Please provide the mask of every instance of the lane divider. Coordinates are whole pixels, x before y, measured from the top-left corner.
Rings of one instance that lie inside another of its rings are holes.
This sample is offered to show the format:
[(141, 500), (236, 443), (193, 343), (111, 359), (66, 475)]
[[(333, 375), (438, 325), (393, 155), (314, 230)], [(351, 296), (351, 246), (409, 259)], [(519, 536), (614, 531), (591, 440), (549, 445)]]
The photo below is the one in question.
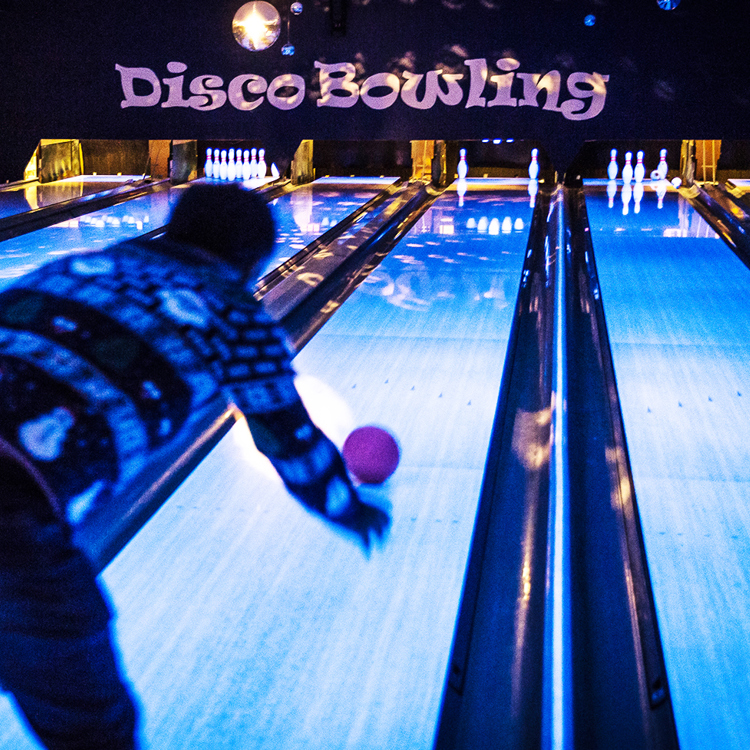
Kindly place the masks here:
[(571, 640), (570, 489), (567, 450), (567, 420), (566, 273), (569, 252), (563, 187), (559, 185), (551, 203), (554, 210), (549, 213), (547, 239), (548, 267), (553, 267), (555, 284), (553, 376), (553, 389), (551, 395), (551, 447), (548, 515), (547, 572), (546, 576), (542, 739), (544, 748), (551, 750), (566, 750), (572, 746), (572, 663)]

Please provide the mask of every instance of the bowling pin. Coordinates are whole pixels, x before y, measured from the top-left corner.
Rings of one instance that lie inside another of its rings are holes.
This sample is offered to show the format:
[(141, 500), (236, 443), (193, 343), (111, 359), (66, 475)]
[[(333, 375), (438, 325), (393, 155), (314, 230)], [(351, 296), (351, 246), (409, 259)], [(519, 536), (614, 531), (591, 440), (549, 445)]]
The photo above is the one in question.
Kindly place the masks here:
[(668, 170), (668, 165), (666, 161), (667, 149), (661, 149), (660, 154), (660, 160), (657, 169), (659, 176), (659, 180), (665, 180), (667, 176)]
[(629, 211), (629, 206), (633, 191), (632, 187), (629, 181), (624, 184), (622, 192), (622, 201), (623, 207), (622, 212), (623, 216), (628, 215)]
[(507, 234), (511, 232), (512, 228), (512, 222), (511, 217), (507, 216), (503, 219), (502, 226), (502, 230), (503, 234)]
[(607, 187), (608, 203), (608, 207), (611, 208), (614, 206), (614, 199), (616, 195), (617, 189), (617, 184), (615, 178), (608, 181)]
[(206, 158), (204, 168), (204, 176), (210, 180), (213, 176), (213, 172), (212, 149), (208, 148), (206, 152)]
[(460, 151), (460, 157), (457, 170), (458, 175), (459, 179), (464, 180), (466, 179), (468, 172), (468, 165), (466, 161), (466, 150), (462, 148)]
[(226, 181), (228, 172), (227, 161), (227, 151), (223, 148), (220, 153), (219, 178)]
[(243, 157), (242, 150), (238, 148), (236, 151), (236, 179), (241, 180), (243, 179)]
[(642, 181), (637, 181), (633, 189), (634, 209), (634, 213), (638, 214), (640, 211), (640, 207), (644, 192), (644, 186)]
[(622, 178), (625, 184), (628, 184), (632, 181), (633, 177), (632, 156), (632, 152), (628, 151), (625, 155), (625, 164), (623, 168), (622, 174)]
[(275, 163), (271, 163), (271, 177), (275, 180), (279, 178), (280, 174), (278, 169)]
[(643, 163), (644, 153), (643, 151), (637, 151), (637, 162), (634, 171), (633, 176), (637, 184), (643, 181), (645, 174), (645, 167)]
[(232, 181), (236, 178), (236, 165), (234, 152), (234, 148), (230, 148), (228, 153), (227, 172), (227, 180)]
[(257, 173), (256, 177), (259, 179), (265, 179), (267, 170), (265, 159), (265, 149), (261, 148), (258, 153), (258, 158)]
[(610, 162), (608, 166), (607, 174), (610, 181), (616, 180), (618, 172), (618, 165), (616, 160), (617, 154), (617, 149), (612, 149), (610, 153)]
[(539, 174), (538, 155), (538, 149), (534, 148), (531, 152), (531, 161), (529, 167), (528, 173), (531, 180), (537, 180)]
[[(495, 217), (490, 220), (488, 227), (488, 234), (495, 236), (499, 235), (501, 226), (498, 218)], [(503, 227), (504, 230), (504, 224)]]
[(253, 148), (251, 149), (250, 170), (250, 179), (255, 179), (257, 175), (257, 149)]
[(250, 178), (251, 170), (249, 158), (250, 154), (249, 150), (245, 149), (243, 156), (244, 157), (242, 175), (244, 180), (249, 180)]

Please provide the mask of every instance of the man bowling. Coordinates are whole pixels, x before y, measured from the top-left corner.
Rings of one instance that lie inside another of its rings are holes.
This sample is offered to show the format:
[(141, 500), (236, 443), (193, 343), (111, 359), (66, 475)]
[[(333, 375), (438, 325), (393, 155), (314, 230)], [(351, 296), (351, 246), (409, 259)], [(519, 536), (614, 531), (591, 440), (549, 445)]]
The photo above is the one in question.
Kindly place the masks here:
[(137, 747), (137, 712), (118, 665), (109, 629), (110, 609), (88, 560), (71, 542), (73, 528), (91, 508), (122, 491), (143, 466), (150, 454), (177, 436), (190, 413), (216, 399), (228, 396), (244, 413), (257, 447), (270, 459), (291, 493), (311, 511), (354, 534), (368, 548), (372, 535), (383, 536), (389, 516), (359, 499), (335, 446), (311, 421), (295, 390), (291, 355), (282, 333), (244, 288), (271, 253), (275, 230), (271, 213), (262, 198), (236, 185), (197, 185), (189, 187), (173, 212), (166, 236), (155, 240), (133, 240), (99, 252), (67, 256), (26, 275), (0, 294), (0, 684), (11, 694), (41, 743), (53, 750), (123, 750)]

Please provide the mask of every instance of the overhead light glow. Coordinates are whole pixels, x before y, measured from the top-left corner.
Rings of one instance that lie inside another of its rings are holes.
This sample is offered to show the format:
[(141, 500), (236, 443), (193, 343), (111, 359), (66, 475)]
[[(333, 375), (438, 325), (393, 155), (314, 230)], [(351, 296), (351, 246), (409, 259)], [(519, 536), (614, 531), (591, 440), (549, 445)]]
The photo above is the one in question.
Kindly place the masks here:
[(255, 0), (242, 5), (233, 17), (232, 30), (236, 41), (243, 47), (251, 51), (260, 51), (271, 47), (279, 37), (281, 26), (280, 16), (276, 8), (269, 3), (262, 0)]

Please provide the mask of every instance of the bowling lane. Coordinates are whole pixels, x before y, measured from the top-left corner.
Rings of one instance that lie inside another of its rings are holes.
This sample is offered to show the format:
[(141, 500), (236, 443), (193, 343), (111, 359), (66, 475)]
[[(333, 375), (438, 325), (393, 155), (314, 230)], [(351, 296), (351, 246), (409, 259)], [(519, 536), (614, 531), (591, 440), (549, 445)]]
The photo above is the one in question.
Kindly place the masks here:
[[(41, 229), (34, 232), (0, 242), (0, 289), (10, 284), (12, 280), (59, 256), (77, 252), (94, 251), (118, 242), (136, 237), (166, 224), (171, 209), (187, 185), (178, 185)], [(361, 181), (313, 183), (286, 194), (273, 201), (279, 230), (275, 251), (266, 270), (270, 270), (292, 255), (393, 181), (381, 181), (365, 178)]]
[(4, 288), (15, 279), (60, 256), (73, 253), (99, 250), (117, 242), (133, 238), (166, 224), (171, 209), (186, 186), (182, 185), (167, 188), (94, 212), (0, 242), (0, 289)]
[(750, 393), (747, 386), (750, 381), (750, 272), (680, 196), (670, 189), (660, 210), (656, 195), (647, 187), (637, 214), (632, 210), (625, 216), (621, 199), (611, 209), (601, 189), (587, 188), (587, 206), (647, 554), (681, 749), (744, 748), (750, 744), (750, 503)]
[(0, 190), (0, 219), (81, 197), (111, 190), (142, 179), (142, 176), (126, 175), (83, 175), (45, 183), (34, 181)]
[(319, 179), (309, 184), (303, 185), (271, 202), (274, 209), (278, 230), (274, 253), (260, 274), (261, 277), (304, 248), (311, 242), (396, 181), (396, 178), (351, 178), (338, 177)]
[(440, 198), (360, 290), (353, 295), (297, 358), (302, 388), (318, 421), (339, 443), (354, 425), (373, 421), (391, 427), (401, 440), (403, 462), (386, 486), (364, 490), (370, 498), (392, 508), (393, 524), (387, 541), (367, 555), (348, 538), (309, 514), (285, 492), (276, 476), (251, 448), (245, 424), (237, 425), (102, 574), (118, 611), (117, 628), (126, 668), (143, 702), (147, 748), (300, 748), (428, 748), (432, 746), (488, 444), (531, 215), (526, 188), (483, 191), (470, 189), (460, 209), (455, 192)]

